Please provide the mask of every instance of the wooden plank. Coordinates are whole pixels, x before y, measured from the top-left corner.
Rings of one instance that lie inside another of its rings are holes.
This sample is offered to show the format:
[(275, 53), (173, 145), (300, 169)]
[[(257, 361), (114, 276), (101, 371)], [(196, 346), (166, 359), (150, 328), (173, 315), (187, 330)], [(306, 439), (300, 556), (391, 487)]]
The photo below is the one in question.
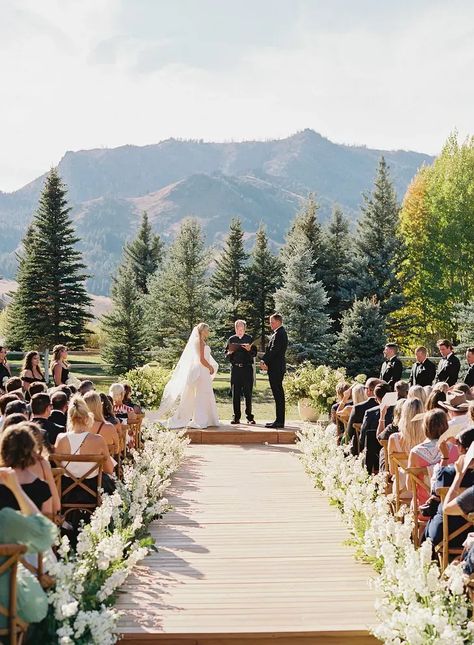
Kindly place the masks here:
[(194, 429), (190, 428), (186, 430), (186, 435), (193, 444), (215, 444), (220, 445), (235, 444), (237, 445), (249, 443), (260, 444), (294, 444), (297, 439), (296, 434), (300, 428), (292, 422), (292, 425), (284, 429), (268, 429), (260, 425), (251, 426), (242, 424), (236, 425), (232, 425), (223, 423), (221, 426), (202, 429)]
[(244, 443), (239, 445), (189, 445), (187, 461), (175, 476), (169, 498), (175, 509), (151, 527), (159, 551), (148, 556), (130, 577), (118, 599), (117, 608), (124, 612), (119, 625), (125, 642), (200, 645), (235, 645), (239, 643), (264, 645), (323, 644), (331, 645), (377, 643), (367, 630), (375, 621), (374, 605), (375, 595), (368, 584), (373, 569), (356, 561), (351, 551), (344, 543), (349, 536), (337, 511), (329, 506), (327, 499), (314, 489), (297, 458), (297, 447), (286, 445), (257, 445)]

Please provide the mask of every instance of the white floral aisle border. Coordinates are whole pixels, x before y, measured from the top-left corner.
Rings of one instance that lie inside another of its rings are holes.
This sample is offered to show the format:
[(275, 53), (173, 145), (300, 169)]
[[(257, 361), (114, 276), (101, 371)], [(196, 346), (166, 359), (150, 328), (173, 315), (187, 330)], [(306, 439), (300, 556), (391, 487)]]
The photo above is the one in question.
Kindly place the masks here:
[(63, 538), (59, 550), (62, 559), (50, 566), (49, 573), (56, 578), (56, 585), (49, 595), (49, 600), (53, 608), (50, 624), (50, 637), (54, 637), (59, 645), (113, 645), (117, 640), (117, 627), (119, 612), (113, 608), (117, 591), (138, 561), (142, 560), (153, 547), (153, 541), (148, 532), (149, 523), (170, 508), (164, 494), (170, 483), (170, 478), (184, 459), (184, 451), (188, 442), (183, 433), (166, 430), (157, 423), (144, 429), (144, 448), (139, 452), (134, 451), (128, 464), (124, 466), (124, 482), (118, 482), (116, 490), (112, 495), (104, 495), (102, 505), (93, 513), (90, 524), (85, 525), (79, 536), (76, 553), (72, 553), (67, 538)]
[(301, 458), (305, 468), (317, 487), (326, 493), (341, 512), (351, 531), (357, 556), (373, 565), (377, 573), (374, 582), (381, 595), (376, 604), (376, 610), (380, 623), (373, 627), (373, 634), (388, 645), (461, 645), (474, 642), (474, 624), (471, 620), (473, 607), (465, 593), (465, 578), (459, 566), (451, 565), (442, 576), (438, 567), (431, 559), (431, 542), (426, 542), (416, 550), (411, 541), (412, 521), (407, 515), (404, 522), (395, 520), (390, 511), (387, 499), (383, 493), (384, 485), (382, 478), (369, 476), (360, 457), (347, 456), (341, 446), (319, 425), (305, 424), (300, 434)]

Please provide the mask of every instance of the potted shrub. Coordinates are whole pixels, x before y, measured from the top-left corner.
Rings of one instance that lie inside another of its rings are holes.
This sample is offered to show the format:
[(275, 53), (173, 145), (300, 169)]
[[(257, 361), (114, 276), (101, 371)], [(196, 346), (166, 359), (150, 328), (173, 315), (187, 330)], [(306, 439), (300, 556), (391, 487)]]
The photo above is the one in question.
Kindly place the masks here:
[(346, 378), (345, 369), (336, 370), (326, 366), (314, 366), (308, 362), (304, 362), (292, 373), (287, 375), (285, 382), (286, 401), (291, 404), (297, 404), (301, 420), (305, 421), (316, 422), (322, 414), (327, 414), (330, 410), (331, 405), (335, 402), (335, 391), (337, 383)]

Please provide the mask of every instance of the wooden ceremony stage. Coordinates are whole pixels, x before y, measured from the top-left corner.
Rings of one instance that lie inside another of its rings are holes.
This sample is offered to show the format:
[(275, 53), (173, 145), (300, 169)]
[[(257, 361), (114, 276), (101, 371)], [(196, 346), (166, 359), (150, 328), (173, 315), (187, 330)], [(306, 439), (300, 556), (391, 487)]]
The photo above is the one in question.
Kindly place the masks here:
[(210, 427), (206, 429), (199, 430), (195, 429), (187, 429), (186, 433), (192, 443), (201, 444), (235, 444), (239, 445), (244, 444), (292, 444), (296, 442), (298, 432), (300, 428), (297, 424), (292, 423), (283, 429), (268, 429), (262, 424), (251, 425), (245, 424), (224, 424), (218, 427)]
[(359, 645), (379, 642), (369, 634), (368, 626), (375, 623), (374, 593), (369, 587), (370, 567), (356, 562), (351, 549), (343, 544), (349, 536), (337, 511), (329, 506), (327, 498), (314, 490), (297, 457), (297, 447), (288, 445), (189, 445), (187, 460), (175, 476), (169, 498), (175, 509), (151, 527), (159, 551), (148, 556), (129, 578), (118, 600), (117, 607), (124, 612), (120, 624), (124, 645), (159, 643), (163, 645), (299, 645)]

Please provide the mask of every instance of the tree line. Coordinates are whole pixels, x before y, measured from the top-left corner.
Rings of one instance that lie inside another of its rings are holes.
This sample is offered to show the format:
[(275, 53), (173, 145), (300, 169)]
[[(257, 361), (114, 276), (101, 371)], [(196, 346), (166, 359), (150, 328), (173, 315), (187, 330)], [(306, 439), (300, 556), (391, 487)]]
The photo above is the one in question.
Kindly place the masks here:
[[(215, 345), (223, 343), (236, 318), (245, 318), (260, 347), (264, 347), (268, 315), (277, 309), (284, 315), (291, 339), (291, 360), (345, 365), (350, 373), (375, 373), (385, 341), (397, 341), (406, 351), (420, 342), (432, 347), (440, 335), (467, 343), (474, 328), (474, 304), (471, 297), (474, 207), (474, 140), (470, 138), (461, 144), (453, 134), (432, 166), (421, 168), (411, 183), (402, 204), (398, 203), (386, 161), (381, 157), (371, 192), (363, 196), (360, 217), (354, 230), (337, 204), (327, 225), (319, 223), (317, 198), (311, 194), (289, 228), (284, 246), (277, 251), (272, 246), (262, 225), (256, 232), (250, 251), (245, 244), (247, 234), (238, 218), (232, 220), (221, 250), (207, 248), (200, 223), (192, 218), (184, 220), (172, 244), (167, 249), (144, 213), (136, 239), (125, 245), (122, 260), (111, 285), (112, 309), (101, 321), (105, 339), (102, 355), (117, 373), (142, 364), (152, 351), (163, 364), (172, 365), (194, 325), (204, 319), (213, 327)], [(18, 259), (18, 289), (8, 310), (8, 341), (11, 346), (45, 348), (61, 342), (78, 348), (85, 344), (91, 304), (85, 289), (86, 270), (80, 257), (66, 199), (66, 188), (54, 168), (47, 177), (36, 215), (26, 233)]]

